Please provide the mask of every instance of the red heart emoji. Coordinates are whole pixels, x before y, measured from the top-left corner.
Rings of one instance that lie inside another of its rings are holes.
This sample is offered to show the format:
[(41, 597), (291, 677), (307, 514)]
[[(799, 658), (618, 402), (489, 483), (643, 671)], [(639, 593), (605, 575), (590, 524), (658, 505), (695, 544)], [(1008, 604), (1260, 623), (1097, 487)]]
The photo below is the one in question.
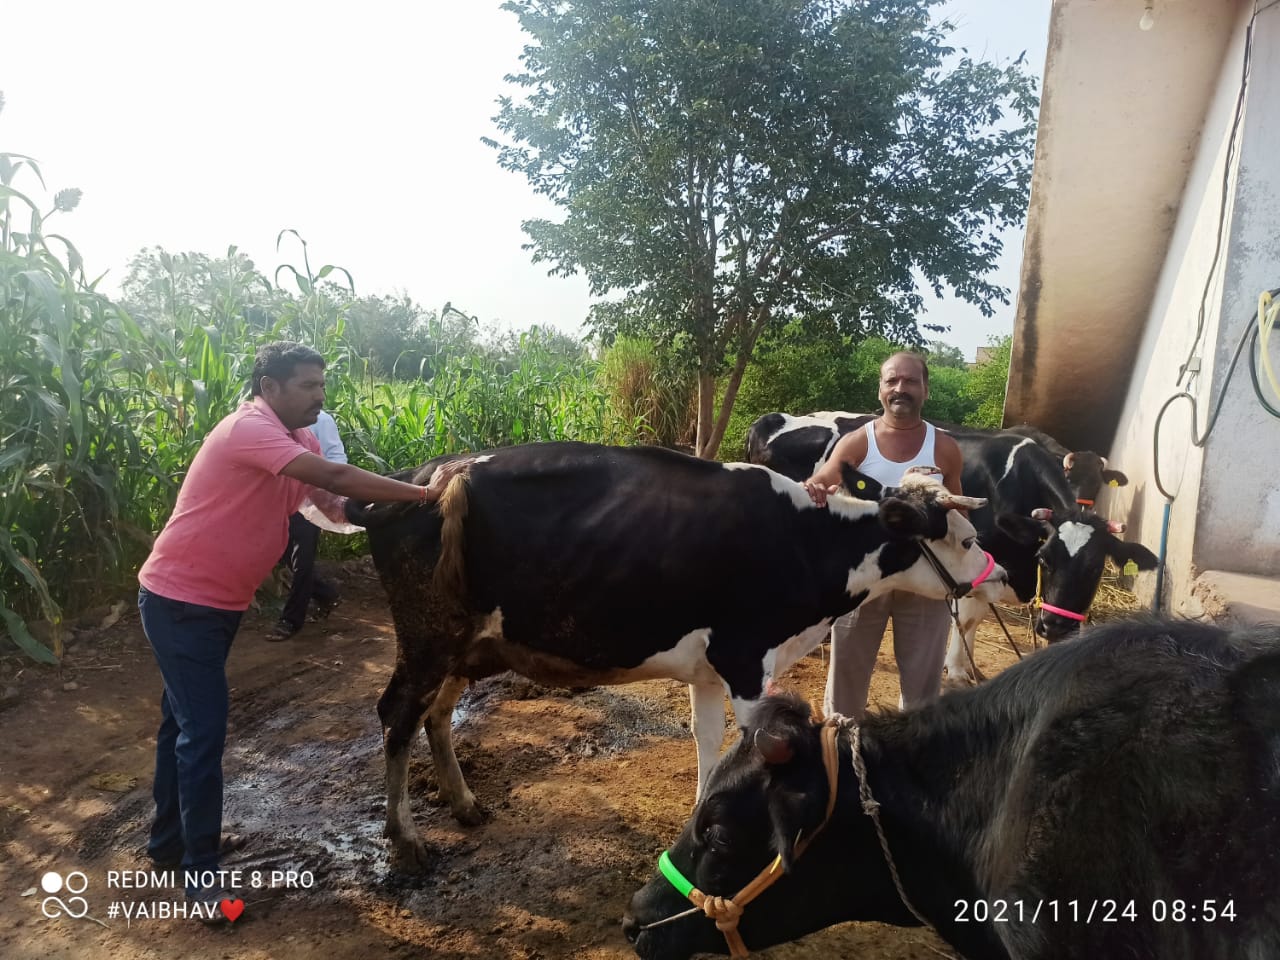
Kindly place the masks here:
[(229, 900), (225, 899), (220, 902), (220, 909), (229, 921), (234, 922), (240, 917), (244, 910), (245, 905), (242, 899)]

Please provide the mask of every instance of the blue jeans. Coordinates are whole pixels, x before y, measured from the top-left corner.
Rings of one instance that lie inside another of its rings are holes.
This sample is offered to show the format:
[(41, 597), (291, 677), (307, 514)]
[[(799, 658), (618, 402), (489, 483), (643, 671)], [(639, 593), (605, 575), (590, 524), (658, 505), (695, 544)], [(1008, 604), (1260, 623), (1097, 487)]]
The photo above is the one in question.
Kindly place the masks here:
[(156, 765), (153, 792), (156, 808), (147, 853), (158, 862), (180, 862), (185, 870), (217, 870), (220, 855), (223, 790), (222, 758), (225, 744), (229, 701), (225, 665), (242, 613), (173, 600), (140, 588), (138, 602), (143, 628), (157, 661), (165, 685), (161, 701), (162, 721), (157, 737)]

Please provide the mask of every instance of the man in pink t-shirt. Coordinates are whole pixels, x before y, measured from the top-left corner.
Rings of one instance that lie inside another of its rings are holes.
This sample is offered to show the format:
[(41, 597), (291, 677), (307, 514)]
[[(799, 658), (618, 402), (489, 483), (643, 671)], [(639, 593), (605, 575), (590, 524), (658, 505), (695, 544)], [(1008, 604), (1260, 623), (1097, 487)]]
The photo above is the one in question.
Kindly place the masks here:
[[(216, 871), (223, 849), (234, 845), (222, 838), (222, 759), (226, 734), (228, 692), (225, 665), (241, 616), (281, 555), (288, 540), (288, 519), (308, 497), (334, 519), (341, 519), (344, 496), (365, 501), (435, 502), (453, 475), (470, 463), (460, 460), (437, 469), (426, 486), (406, 483), (322, 458), (318, 442), (307, 427), (315, 422), (325, 397), (324, 359), (311, 348), (287, 341), (268, 344), (256, 352), (251, 399), (221, 421), (204, 440), (182, 485), (174, 510), (140, 572), (139, 607), (144, 631), (157, 659), (164, 683), (153, 792), (157, 808), (147, 852), (159, 866), (182, 866), (185, 872)], [(202, 918), (222, 919), (215, 904), (225, 896), (221, 888), (187, 884), (187, 895), (203, 903)]]

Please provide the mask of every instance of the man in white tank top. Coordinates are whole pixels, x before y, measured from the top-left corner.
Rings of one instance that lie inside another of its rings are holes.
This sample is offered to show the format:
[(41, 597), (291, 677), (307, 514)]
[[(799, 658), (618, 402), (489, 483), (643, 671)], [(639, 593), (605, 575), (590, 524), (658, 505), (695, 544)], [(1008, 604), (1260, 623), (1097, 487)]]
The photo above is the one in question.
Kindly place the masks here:
[[(867, 602), (835, 623), (832, 630), (831, 658), (824, 700), (824, 711), (861, 719), (865, 712), (871, 678), (887, 622), (892, 617), (894, 648), (900, 676), (900, 709), (928, 703), (938, 697), (951, 619), (946, 602), (896, 590)], [(814, 502), (825, 506), (827, 494), (841, 486), (843, 464), (860, 471), (886, 486), (897, 486), (911, 466), (935, 466), (941, 470), (944, 485), (954, 493), (961, 494), (962, 453), (953, 438), (923, 420), (920, 412), (928, 394), (928, 368), (922, 355), (902, 351), (889, 357), (881, 367), (879, 395), (884, 412), (875, 420), (839, 439), (826, 464), (804, 483)]]

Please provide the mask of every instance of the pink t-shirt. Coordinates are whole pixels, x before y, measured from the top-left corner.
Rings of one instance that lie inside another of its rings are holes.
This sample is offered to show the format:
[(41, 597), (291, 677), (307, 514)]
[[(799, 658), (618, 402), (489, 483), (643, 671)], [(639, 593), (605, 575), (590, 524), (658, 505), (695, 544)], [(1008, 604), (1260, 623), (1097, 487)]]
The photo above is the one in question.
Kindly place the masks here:
[(309, 428), (288, 431), (268, 404), (259, 396), (227, 416), (212, 430), (197, 453), (180, 490), (175, 508), (139, 573), (139, 581), (148, 591), (175, 600), (228, 610), (247, 610), (258, 586), (280, 560), (288, 541), (288, 520), (314, 487), (278, 473), (301, 453), (321, 454), (319, 443)]

